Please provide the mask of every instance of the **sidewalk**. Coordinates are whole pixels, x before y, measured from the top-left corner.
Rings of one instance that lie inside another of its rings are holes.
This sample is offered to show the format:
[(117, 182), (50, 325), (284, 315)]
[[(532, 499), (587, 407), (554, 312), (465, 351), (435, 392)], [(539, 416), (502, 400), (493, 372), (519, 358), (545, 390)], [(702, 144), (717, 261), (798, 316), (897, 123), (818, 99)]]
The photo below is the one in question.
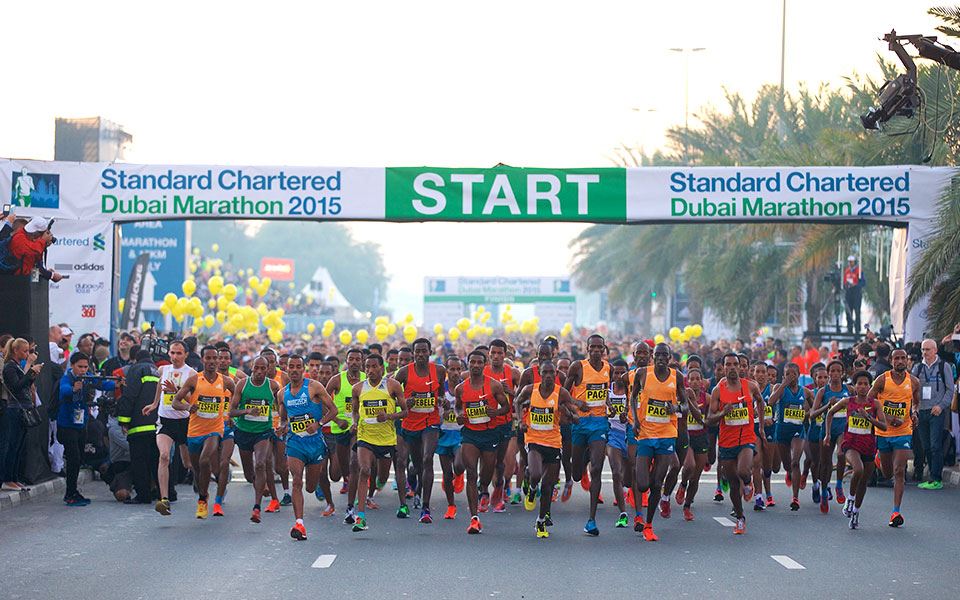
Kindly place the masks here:
[[(53, 479), (31, 486), (29, 491), (16, 492), (0, 491), (0, 512), (6, 511), (14, 508), (23, 503), (33, 501), (44, 498), (52, 494), (62, 495), (65, 490), (66, 483), (64, 477), (54, 477)], [(78, 479), (78, 485), (82, 485), (92, 479), (89, 470), (85, 469), (81, 469)]]

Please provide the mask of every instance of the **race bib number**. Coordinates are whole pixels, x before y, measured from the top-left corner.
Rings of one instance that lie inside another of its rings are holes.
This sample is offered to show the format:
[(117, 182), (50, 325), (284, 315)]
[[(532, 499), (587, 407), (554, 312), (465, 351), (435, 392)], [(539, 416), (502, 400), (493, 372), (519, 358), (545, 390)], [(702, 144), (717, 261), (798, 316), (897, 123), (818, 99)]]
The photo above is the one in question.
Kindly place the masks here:
[(609, 413), (609, 417), (618, 417), (621, 415), (626, 413), (626, 399), (623, 397), (615, 398), (617, 397), (611, 397), (610, 400), (611, 401)]
[(171, 407), (174, 398), (176, 394), (172, 393), (162, 393), (162, 401), (164, 406)]
[(868, 419), (854, 415), (850, 415), (847, 420), (847, 429), (850, 434), (868, 435), (873, 433), (873, 425)]
[(773, 419), (773, 407), (769, 405), (765, 405), (764, 410), (764, 419), (771, 420)]
[(464, 402), (465, 411), (469, 424), (479, 424), (488, 423), (490, 419), (486, 412), (486, 403), (482, 401)]
[(425, 392), (415, 392), (411, 397), (411, 412), (426, 414), (435, 412), (436, 406), (436, 401), (435, 397)]
[(687, 423), (687, 431), (698, 431), (703, 430), (704, 427), (701, 423), (697, 421), (692, 413), (688, 413), (686, 421)]
[(245, 421), (256, 422), (267, 422), (271, 416), (271, 407), (268, 401), (264, 400), (252, 400), (247, 402), (246, 409), (256, 409), (257, 413), (245, 415)]
[(555, 419), (554, 409), (549, 407), (532, 407), (529, 412), (530, 424), (531, 429), (541, 431), (550, 431), (554, 429)]
[(372, 400), (361, 400), (361, 415), (365, 424), (374, 424), (379, 423), (377, 416), (381, 411), (386, 411), (388, 403), (386, 399), (374, 399)]
[(670, 402), (671, 401), (651, 399), (653, 398), (647, 400), (647, 408), (645, 414), (646, 421), (650, 423), (668, 423), (671, 421), (671, 417), (667, 407)]
[(301, 437), (305, 437), (316, 434), (316, 431), (312, 434), (308, 432), (308, 427), (316, 423), (315, 419), (312, 416), (304, 414), (305, 415), (298, 415), (292, 418), (290, 422), (290, 430), (293, 434)]
[(585, 395), (585, 401), (589, 408), (594, 408), (605, 407), (606, 405), (609, 390), (605, 383), (591, 383), (586, 384)]
[(749, 424), (749, 410), (745, 403), (741, 400), (739, 403), (733, 404), (731, 410), (724, 416), (724, 423), (728, 426), (744, 426)]
[(787, 406), (784, 410), (784, 423), (801, 425), (806, 415), (805, 409), (797, 406)]
[(208, 419), (221, 418), (221, 408), (222, 404), (220, 399), (215, 397), (199, 396), (197, 404), (197, 411), (196, 413), (198, 417)]
[(899, 402), (885, 401), (883, 407), (883, 411), (885, 415), (902, 420), (906, 420), (907, 410), (906, 402)]
[(449, 411), (449, 413), (446, 413), (444, 417), (444, 423), (452, 425), (457, 425), (457, 416), (455, 411)]
[[(845, 419), (847, 416), (847, 410), (845, 406), (843, 409), (841, 409), (834, 413), (834, 417), (836, 418)], [(849, 398), (845, 396), (839, 399), (842, 400)]]

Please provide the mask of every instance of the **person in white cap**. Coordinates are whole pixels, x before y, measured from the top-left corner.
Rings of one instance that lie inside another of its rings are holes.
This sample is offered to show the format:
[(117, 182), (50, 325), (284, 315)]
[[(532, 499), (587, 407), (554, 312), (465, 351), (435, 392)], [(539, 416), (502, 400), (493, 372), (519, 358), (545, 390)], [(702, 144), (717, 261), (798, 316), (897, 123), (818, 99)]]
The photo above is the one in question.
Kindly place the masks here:
[(846, 310), (846, 320), (848, 333), (859, 333), (861, 326), (861, 308), (863, 292), (865, 281), (855, 255), (849, 255), (848, 263), (843, 272), (842, 284), (844, 289)]
[(28, 275), (35, 267), (39, 269), (41, 276), (54, 282), (60, 281), (63, 277), (54, 270), (47, 269), (43, 264), (43, 255), (49, 245), (53, 244), (54, 238), (49, 229), (50, 222), (44, 217), (34, 217), (20, 230), (13, 235), (10, 241), (10, 252), (22, 264), (13, 274)]

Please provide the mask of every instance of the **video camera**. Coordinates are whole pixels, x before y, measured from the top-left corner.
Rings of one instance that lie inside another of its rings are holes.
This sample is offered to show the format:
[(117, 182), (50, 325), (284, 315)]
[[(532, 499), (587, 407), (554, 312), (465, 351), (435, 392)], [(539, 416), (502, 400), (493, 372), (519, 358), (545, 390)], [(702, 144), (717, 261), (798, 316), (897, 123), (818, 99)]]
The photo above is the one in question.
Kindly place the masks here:
[(100, 389), (105, 382), (110, 381), (118, 383), (122, 381), (122, 377), (112, 376), (92, 375), (88, 374), (83, 376), (79, 379), (82, 385), (82, 393), (85, 403), (88, 407), (99, 406), (112, 413), (114, 411), (116, 402), (114, 394), (107, 392), (98, 397), (96, 396), (95, 392)]
[[(153, 335), (145, 336), (141, 341), (141, 349), (148, 350), (151, 354), (152, 359), (156, 362), (169, 360), (169, 351), (170, 343), (175, 340), (173, 335), (169, 334), (164, 338), (155, 333)], [(153, 323), (151, 323), (151, 332), (153, 329)]]

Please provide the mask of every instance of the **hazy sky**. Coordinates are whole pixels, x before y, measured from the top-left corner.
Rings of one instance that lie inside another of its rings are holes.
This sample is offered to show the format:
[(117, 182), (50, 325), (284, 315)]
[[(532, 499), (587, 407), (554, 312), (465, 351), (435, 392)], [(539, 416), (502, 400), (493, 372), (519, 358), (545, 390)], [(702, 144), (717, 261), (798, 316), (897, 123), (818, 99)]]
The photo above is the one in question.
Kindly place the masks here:
[[(55, 116), (103, 116), (123, 125), (135, 138), (129, 162), (355, 166), (538, 166), (571, 167), (610, 166), (613, 148), (625, 143), (653, 149), (663, 142), (664, 128), (684, 121), (684, 59), (667, 47), (706, 47), (689, 60), (690, 113), (705, 104), (723, 105), (723, 88), (750, 94), (761, 85), (780, 81), (781, 0), (675, 0), (671, 2), (358, 2), (194, 2), (21, 3), (0, 37), (0, 50), (14, 61), (4, 82), (0, 115), (0, 157), (52, 159)], [(356, 237), (381, 243), (391, 279), (389, 303), (400, 312), (419, 311), (423, 275), (563, 274), (569, 269), (568, 241), (583, 225), (381, 224), (350, 224)], [(877, 52), (894, 59), (877, 37), (895, 27), (901, 33), (934, 33), (926, 2), (915, 0), (791, 0), (787, 5), (786, 80), (789, 89), (826, 82), (839, 86), (852, 71), (875, 73)], [(496, 259), (470, 259), (471, 247)]]

